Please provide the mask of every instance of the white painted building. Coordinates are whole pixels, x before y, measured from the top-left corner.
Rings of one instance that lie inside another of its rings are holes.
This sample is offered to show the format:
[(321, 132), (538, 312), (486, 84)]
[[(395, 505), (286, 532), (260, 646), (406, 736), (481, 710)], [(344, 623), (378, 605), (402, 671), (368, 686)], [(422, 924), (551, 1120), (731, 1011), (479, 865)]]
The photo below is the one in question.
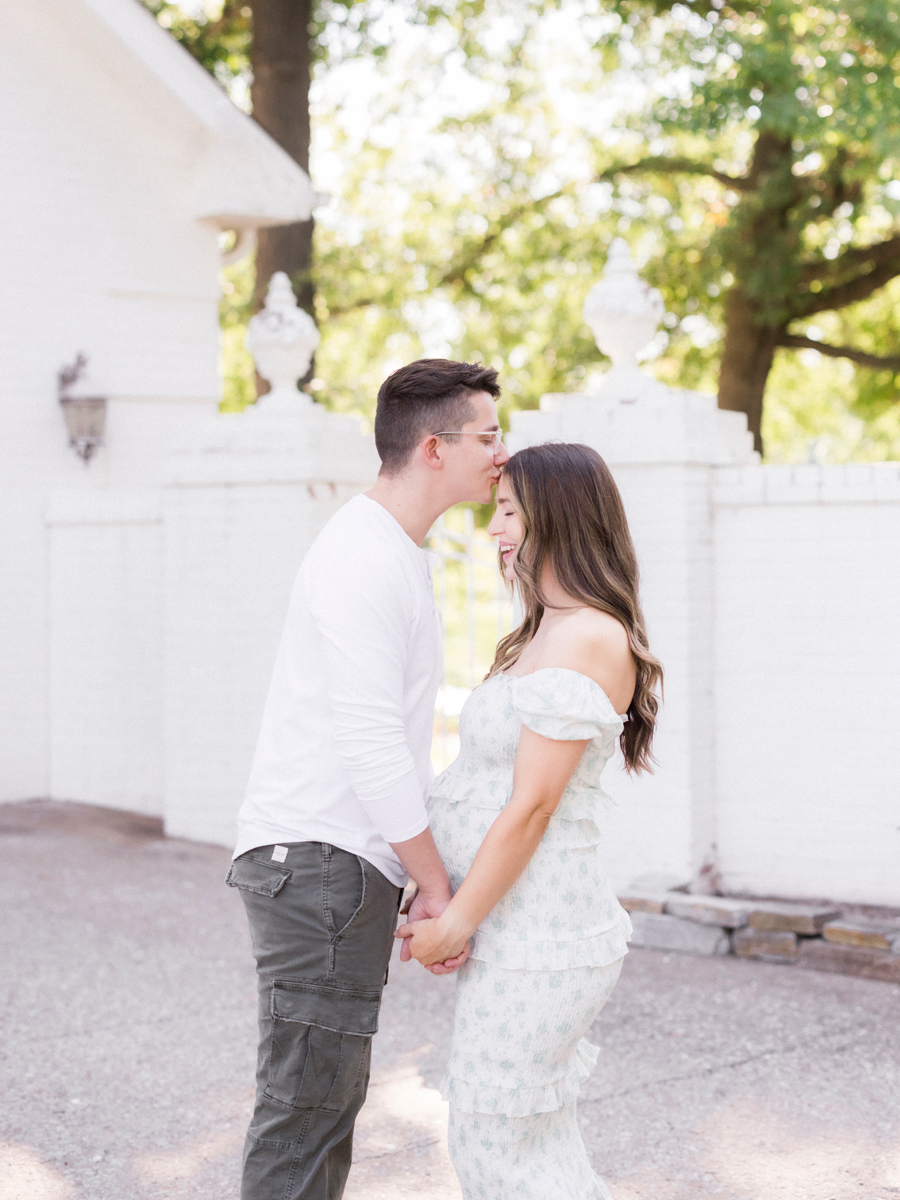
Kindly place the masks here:
[[(162, 469), (169, 448), (218, 407), (220, 232), (307, 219), (315, 200), (308, 176), (249, 118), (237, 109), (202, 68), (133, 0), (0, 0), (0, 223), (4, 245), (0, 313), (0, 563), (0, 790), (3, 800), (52, 795), (155, 812), (162, 811)], [(108, 397), (105, 444), (87, 465), (70, 449), (57, 393), (57, 372), (80, 352), (88, 356), (93, 386)]]

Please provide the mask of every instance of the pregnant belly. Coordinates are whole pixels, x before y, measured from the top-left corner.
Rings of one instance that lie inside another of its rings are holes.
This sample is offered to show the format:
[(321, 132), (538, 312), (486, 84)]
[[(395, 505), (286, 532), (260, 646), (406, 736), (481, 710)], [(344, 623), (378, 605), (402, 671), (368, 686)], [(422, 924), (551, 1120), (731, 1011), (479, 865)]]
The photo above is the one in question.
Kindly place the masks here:
[(458, 888), (467, 873), (484, 838), (497, 815), (496, 811), (479, 809), (466, 805), (433, 799), (428, 806), (429, 821), (438, 851), (447, 869), (454, 891)]
[[(627, 923), (603, 869), (597, 850), (596, 826), (591, 822), (564, 822), (557, 838), (549, 830), (528, 866), (479, 927), (479, 954), (497, 954), (499, 943), (515, 945), (525, 942), (543, 946), (597, 939)], [(428, 806), (431, 829), (454, 891), (459, 888), (498, 812), (474, 807), (471, 803), (431, 799)], [(549, 965), (582, 965), (582, 959), (570, 961), (565, 955)]]

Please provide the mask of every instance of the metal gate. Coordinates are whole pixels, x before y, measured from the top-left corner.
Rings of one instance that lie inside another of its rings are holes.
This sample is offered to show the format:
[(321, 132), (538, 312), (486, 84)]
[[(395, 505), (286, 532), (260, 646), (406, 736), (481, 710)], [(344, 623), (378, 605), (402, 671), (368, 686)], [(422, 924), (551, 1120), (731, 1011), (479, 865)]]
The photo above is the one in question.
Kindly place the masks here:
[(433, 748), (435, 770), (443, 769), (458, 753), (458, 717), (465, 699), (490, 668), (497, 642), (512, 628), (512, 603), (498, 566), (496, 544), (475, 522), (473, 509), (460, 507), (440, 517), (431, 530), (427, 544), (437, 555), (434, 573), (436, 596), (444, 637), (444, 669), (437, 701)]

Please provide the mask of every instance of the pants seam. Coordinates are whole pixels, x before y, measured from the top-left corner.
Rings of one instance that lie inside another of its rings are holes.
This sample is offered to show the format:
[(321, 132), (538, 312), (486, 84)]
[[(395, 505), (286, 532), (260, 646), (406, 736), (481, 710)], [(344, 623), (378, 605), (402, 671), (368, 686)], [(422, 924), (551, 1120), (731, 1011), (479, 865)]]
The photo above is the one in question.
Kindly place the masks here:
[(294, 1153), (286, 1182), (283, 1200), (290, 1200), (294, 1190), (293, 1186), (297, 1172), (297, 1166), (300, 1161), (309, 1124), (312, 1118), (312, 1110), (309, 1110), (303, 1122), (296, 1144)]

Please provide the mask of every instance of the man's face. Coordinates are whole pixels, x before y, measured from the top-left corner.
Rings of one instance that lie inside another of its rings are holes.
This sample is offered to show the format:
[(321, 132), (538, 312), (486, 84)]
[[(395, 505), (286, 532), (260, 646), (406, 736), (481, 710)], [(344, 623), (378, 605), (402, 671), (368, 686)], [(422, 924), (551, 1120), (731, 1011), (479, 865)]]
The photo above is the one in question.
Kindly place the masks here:
[(475, 416), (461, 427), (462, 437), (455, 443), (446, 442), (445, 479), (455, 496), (454, 503), (464, 502), (491, 503), (492, 490), (499, 480), (501, 470), (510, 457), (505, 447), (491, 438), (490, 434), (500, 429), (494, 400), (486, 391), (472, 394), (469, 400)]

